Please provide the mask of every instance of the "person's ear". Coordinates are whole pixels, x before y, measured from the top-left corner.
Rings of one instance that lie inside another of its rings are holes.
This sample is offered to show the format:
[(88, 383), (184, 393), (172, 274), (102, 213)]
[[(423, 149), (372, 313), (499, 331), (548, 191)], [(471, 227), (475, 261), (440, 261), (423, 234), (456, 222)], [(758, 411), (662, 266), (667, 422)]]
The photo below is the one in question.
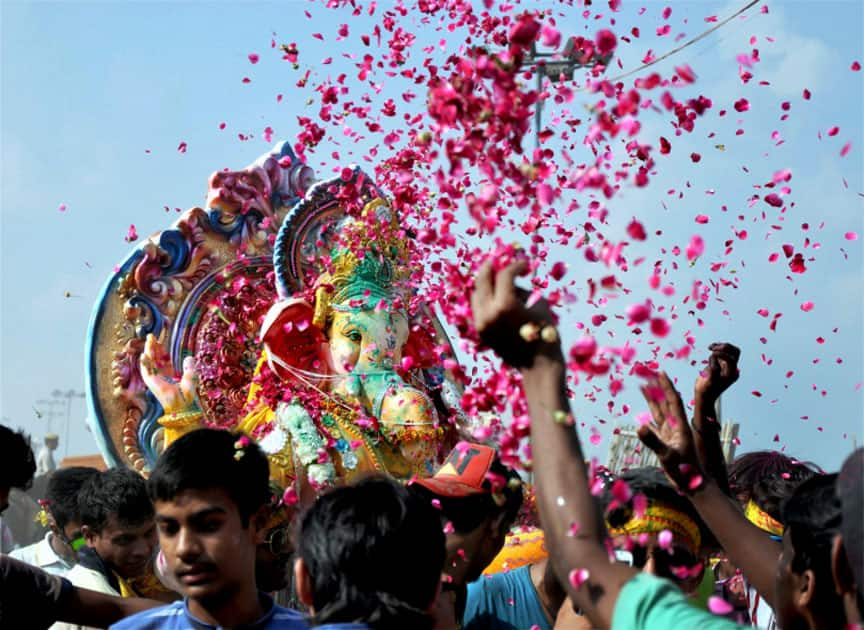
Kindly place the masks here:
[(298, 557), (294, 565), (294, 582), (298, 597), (302, 603), (308, 607), (311, 614), (315, 613), (313, 606), (313, 595), (312, 580), (304, 561), (301, 557)]
[(266, 539), (267, 529), (267, 524), (271, 514), (271, 510), (269, 505), (262, 505), (252, 516), (250, 519), (250, 528), (252, 531), (256, 545), (264, 543)]
[(81, 533), (84, 538), (89, 546), (93, 546), (93, 542), (97, 536), (97, 532), (88, 525), (81, 525)]
[(832, 576), (837, 594), (842, 596), (848, 593), (855, 593), (855, 579), (848, 561), (844, 543), (841, 535), (837, 534), (832, 542), (831, 557), (831, 564)]
[(813, 603), (815, 595), (816, 579), (815, 572), (811, 569), (806, 569), (798, 578), (798, 583), (794, 597), (799, 609), (803, 609), (807, 608)]
[(509, 528), (506, 528), (507, 514), (503, 511), (490, 520), (490, 530), (493, 535), (498, 536), (506, 536)]

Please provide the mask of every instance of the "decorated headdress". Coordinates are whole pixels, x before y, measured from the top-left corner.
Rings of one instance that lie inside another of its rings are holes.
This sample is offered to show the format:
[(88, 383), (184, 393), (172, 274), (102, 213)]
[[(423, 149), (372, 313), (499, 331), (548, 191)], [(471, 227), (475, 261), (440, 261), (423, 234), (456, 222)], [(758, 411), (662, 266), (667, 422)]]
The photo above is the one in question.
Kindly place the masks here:
[(329, 270), (320, 277), (316, 287), (315, 308), (313, 323), (323, 329), (331, 310), (372, 309), (383, 301), (391, 308), (400, 308), (403, 300), (407, 253), (406, 247), (400, 236), (400, 226), (384, 199), (376, 199), (366, 204), (359, 219), (348, 219), (343, 224), (340, 237), (341, 245), (333, 252)]

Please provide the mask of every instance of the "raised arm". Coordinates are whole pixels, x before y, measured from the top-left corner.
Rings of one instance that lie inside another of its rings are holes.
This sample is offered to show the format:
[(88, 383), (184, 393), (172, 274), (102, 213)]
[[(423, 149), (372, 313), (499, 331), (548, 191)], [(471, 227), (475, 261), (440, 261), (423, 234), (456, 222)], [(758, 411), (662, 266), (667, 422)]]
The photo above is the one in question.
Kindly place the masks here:
[(727, 470), (720, 437), (721, 425), (716, 417), (715, 406), (721, 395), (733, 384), (737, 381), (739, 375), (738, 366), (741, 351), (735, 346), (728, 343), (714, 343), (709, 346), (710, 353), (707, 368), (697, 376), (694, 388), (694, 407), (693, 424), (695, 445), (703, 468), (726, 495), (730, 494)]
[(774, 576), (782, 547), (747, 520), (737, 505), (701, 467), (693, 436), (680, 396), (665, 373), (661, 373), (657, 380), (642, 388), (654, 421), (653, 425), (640, 426), (639, 437), (646, 446), (656, 453), (664, 470), (681, 492), (685, 493), (723, 547), (732, 562), (741, 569), (748, 580), (770, 606), (774, 606)]
[(552, 314), (544, 301), (527, 308), (514, 284), (514, 278), (527, 272), (527, 264), (520, 260), (495, 273), (488, 262), (479, 269), (472, 298), (475, 327), (481, 342), (494, 350), (509, 364), (520, 369), (531, 418), (531, 437), (539, 512), (556, 575), (572, 600), (589, 618), (595, 627), (610, 627), (616, 601), (621, 588), (636, 572), (630, 567), (610, 562), (604, 543), (605, 528), (590, 491), (584, 457), (573, 421), (566, 393), (564, 361)]

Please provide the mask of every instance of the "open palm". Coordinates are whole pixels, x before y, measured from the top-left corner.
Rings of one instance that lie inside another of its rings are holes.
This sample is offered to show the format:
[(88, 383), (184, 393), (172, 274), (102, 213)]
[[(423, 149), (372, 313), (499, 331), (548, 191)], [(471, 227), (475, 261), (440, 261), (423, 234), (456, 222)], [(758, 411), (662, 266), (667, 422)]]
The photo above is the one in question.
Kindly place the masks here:
[(654, 422), (640, 427), (638, 433), (640, 440), (657, 455), (666, 474), (677, 486), (679, 490), (686, 493), (693, 491), (703, 484), (703, 474), (696, 450), (692, 431), (688, 423), (681, 397), (665, 373), (661, 372), (658, 378), (641, 388)]
[(188, 357), (184, 360), (182, 377), (178, 378), (174, 370), (170, 357), (162, 344), (158, 341), (154, 335), (149, 334), (146, 339), (144, 351), (141, 356), (140, 363), (141, 376), (148, 388), (161, 404), (165, 413), (178, 413), (195, 409), (196, 382), (197, 378), (194, 369), (194, 361), (192, 357)]

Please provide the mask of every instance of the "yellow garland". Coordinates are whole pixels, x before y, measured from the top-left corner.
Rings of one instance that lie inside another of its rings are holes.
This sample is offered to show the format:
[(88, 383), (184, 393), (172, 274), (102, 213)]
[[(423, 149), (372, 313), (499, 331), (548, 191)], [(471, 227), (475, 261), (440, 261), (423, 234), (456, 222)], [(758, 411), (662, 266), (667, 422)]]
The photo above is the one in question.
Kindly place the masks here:
[(633, 517), (620, 527), (612, 527), (607, 523), (608, 532), (612, 536), (629, 535), (633, 536), (645, 533), (652, 534), (668, 530), (673, 533), (675, 541), (681, 544), (694, 554), (698, 555), (701, 542), (701, 536), (698, 525), (687, 515), (671, 508), (653, 503), (649, 503), (644, 513), (638, 516), (634, 513)]
[(49, 523), (49, 517), (46, 510), (43, 506), (40, 511), (34, 516), (34, 521), (39, 523), (43, 527), (48, 527)]
[(783, 525), (763, 510), (751, 499), (746, 506), (745, 511), (745, 518), (760, 529), (772, 535), (778, 536), (782, 536), (784, 529)]

